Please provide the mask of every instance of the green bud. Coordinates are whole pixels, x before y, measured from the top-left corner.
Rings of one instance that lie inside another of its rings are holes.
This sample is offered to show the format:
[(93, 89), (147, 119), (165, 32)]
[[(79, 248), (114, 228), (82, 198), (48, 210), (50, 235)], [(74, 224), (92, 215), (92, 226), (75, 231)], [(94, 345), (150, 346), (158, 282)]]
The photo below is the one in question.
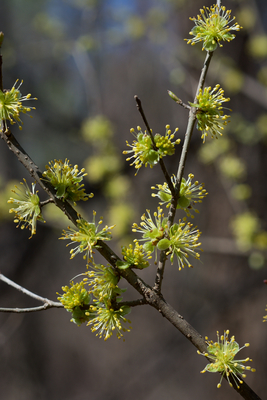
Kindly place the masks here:
[(120, 260), (116, 262), (116, 266), (120, 269), (123, 270), (129, 268), (130, 265), (131, 264), (126, 261), (122, 261)]
[(143, 248), (145, 252), (149, 252), (153, 253), (154, 249), (154, 247), (152, 243), (150, 242), (146, 242), (143, 246)]
[(188, 199), (186, 198), (188, 197), (182, 196), (178, 199), (178, 206), (181, 208), (188, 208), (188, 207), (190, 204), (190, 200)]
[(174, 101), (179, 102), (181, 101), (174, 93), (168, 90), (168, 93), (169, 95)]
[(171, 196), (172, 198), (171, 194), (165, 193), (167, 192), (159, 191), (158, 194), (159, 197), (161, 201), (162, 201), (166, 202), (171, 201)]
[(168, 238), (163, 238), (165, 239), (162, 239), (158, 242), (157, 247), (160, 250), (164, 250), (168, 249), (171, 243), (170, 240), (166, 239)]

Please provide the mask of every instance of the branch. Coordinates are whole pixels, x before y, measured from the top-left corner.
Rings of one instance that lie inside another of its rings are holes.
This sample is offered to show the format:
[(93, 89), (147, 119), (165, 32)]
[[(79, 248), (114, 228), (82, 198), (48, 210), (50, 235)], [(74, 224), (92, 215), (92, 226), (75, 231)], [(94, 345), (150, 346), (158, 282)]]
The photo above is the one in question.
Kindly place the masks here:
[(43, 181), (42, 172), (27, 153), (17, 141), (9, 128), (6, 132), (3, 128), (0, 132), (1, 138), (5, 141), (8, 147), (15, 155), (32, 177), (42, 188), (47, 194), (50, 198), (49, 202), (54, 202), (56, 206), (60, 208), (67, 217), (77, 226), (78, 215), (74, 208), (66, 201), (64, 202), (56, 197), (56, 192), (50, 183), (44, 180)]
[(118, 307), (125, 306), (133, 307), (147, 304), (146, 300), (143, 298), (141, 299), (139, 299), (131, 301), (124, 301), (117, 303), (117, 305)]
[(55, 304), (50, 304), (46, 303), (42, 306), (33, 307), (27, 308), (4, 308), (0, 307), (0, 312), (17, 313), (25, 313), (41, 311), (51, 308), (64, 308), (64, 306), (60, 303), (52, 302)]
[(44, 298), (32, 292), (17, 284), (2, 274), (0, 274), (0, 280), (6, 283), (14, 288), (19, 291), (20, 291), (28, 296), (33, 298), (44, 303), (44, 305), (42, 306), (27, 308), (0, 308), (0, 312), (8, 312), (19, 313), (32, 312), (45, 310), (49, 308), (60, 308), (65, 307), (59, 302), (55, 302), (46, 298)]

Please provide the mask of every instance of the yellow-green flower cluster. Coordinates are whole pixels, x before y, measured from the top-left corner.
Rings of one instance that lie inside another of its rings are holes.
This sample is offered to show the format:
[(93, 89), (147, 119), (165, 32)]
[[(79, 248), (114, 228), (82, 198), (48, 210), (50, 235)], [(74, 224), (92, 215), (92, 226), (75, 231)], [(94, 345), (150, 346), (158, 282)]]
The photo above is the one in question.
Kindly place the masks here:
[[(98, 331), (97, 336), (106, 340), (111, 337), (115, 330), (118, 338), (123, 337), (123, 332), (130, 331), (130, 329), (125, 328), (124, 323), (131, 322), (124, 317), (130, 312), (130, 307), (126, 306), (118, 306), (117, 301), (121, 299), (119, 297), (125, 290), (119, 288), (117, 284), (120, 278), (114, 271), (111, 266), (106, 267), (104, 265), (92, 263), (88, 272), (84, 273), (88, 277), (87, 282), (90, 288), (89, 292), (94, 296), (93, 303), (94, 301), (94, 317), (89, 319), (88, 325), (92, 325), (92, 332)], [(92, 315), (89, 310), (88, 317)]]
[(202, 137), (204, 143), (209, 132), (212, 138), (217, 138), (221, 135), (225, 125), (228, 123), (228, 119), (231, 116), (224, 115), (222, 103), (230, 101), (230, 98), (225, 98), (223, 90), (218, 83), (214, 88), (208, 87), (204, 88), (204, 90), (200, 89), (197, 97), (198, 103), (189, 103), (193, 107), (197, 107), (197, 129), (203, 132)]
[(229, 379), (230, 374), (231, 375), (238, 389), (241, 387), (238, 385), (243, 383), (241, 377), (244, 378), (247, 376), (244, 373), (245, 370), (249, 370), (255, 373), (255, 370), (249, 366), (245, 366), (244, 363), (252, 361), (248, 356), (246, 359), (238, 360), (234, 359), (237, 353), (244, 348), (249, 346), (249, 342), (240, 348), (233, 335), (230, 340), (228, 338), (229, 330), (225, 330), (224, 335), (219, 336), (219, 332), (217, 332), (218, 342), (208, 341), (207, 337), (205, 338), (208, 342), (207, 353), (202, 353), (198, 351), (198, 354), (203, 355), (213, 361), (206, 366), (202, 372), (203, 373), (207, 371), (210, 372), (218, 372), (222, 374), (220, 381), (217, 387), (220, 388), (223, 376), (226, 375), (228, 382), (231, 387), (233, 386)]
[[(191, 214), (190, 210), (199, 211), (193, 206), (197, 203), (201, 203), (203, 198), (208, 194), (204, 188), (204, 184), (199, 184), (199, 181), (192, 182), (194, 175), (189, 173), (187, 180), (183, 177), (180, 187), (179, 197), (177, 205), (177, 209), (182, 209), (186, 212), (187, 216), (195, 217)], [(156, 194), (152, 192), (152, 197), (157, 197), (161, 200), (160, 205), (166, 204), (166, 207), (169, 208), (171, 203), (172, 196), (171, 192), (167, 183), (165, 182), (163, 185), (159, 184), (155, 185), (158, 187), (152, 187), (153, 190), (159, 190)], [(175, 188), (177, 180), (174, 175), (171, 179)]]
[(36, 184), (32, 182), (32, 191), (29, 187), (25, 179), (21, 183), (22, 187), (14, 186), (19, 191), (11, 190), (19, 197), (23, 200), (11, 198), (7, 202), (16, 205), (16, 208), (11, 208), (9, 212), (11, 213), (15, 212), (14, 222), (18, 223), (17, 227), (20, 226), (22, 230), (26, 227), (31, 230), (31, 236), (36, 233), (36, 225), (38, 220), (45, 222), (42, 216), (40, 206), (40, 201), (39, 197), (35, 191)]
[(170, 229), (168, 229), (167, 222), (167, 218), (164, 218), (163, 210), (158, 206), (158, 212), (154, 213), (155, 224), (153, 221), (149, 210), (147, 210), (148, 217), (143, 214), (140, 225), (139, 227), (135, 222), (133, 225), (133, 232), (138, 232), (142, 234), (142, 239), (140, 240), (147, 242), (143, 245), (143, 249), (151, 253), (155, 250), (166, 251), (166, 255), (171, 254), (170, 260), (173, 264), (174, 255), (177, 257), (179, 269), (184, 268), (185, 265), (192, 266), (188, 261), (188, 257), (191, 256), (199, 260), (199, 254), (194, 250), (201, 245), (198, 241), (200, 234), (199, 230), (194, 228), (192, 230), (192, 224), (180, 220), (178, 224), (176, 223), (172, 225)]
[(117, 284), (119, 280), (119, 276), (115, 273), (111, 266), (107, 267), (101, 264), (94, 264), (89, 271), (84, 274), (88, 277), (88, 284), (90, 288), (90, 291), (97, 300), (97, 302), (101, 302), (106, 304), (110, 304), (112, 297), (113, 297), (120, 293), (121, 289), (118, 288)]
[(148, 259), (152, 259), (151, 253), (150, 251), (146, 252), (144, 251), (143, 247), (144, 246), (139, 244), (137, 240), (134, 241), (134, 247), (132, 243), (131, 245), (130, 243), (128, 247), (124, 246), (122, 248), (123, 261), (119, 261), (118, 260), (117, 265), (119, 269), (125, 269), (130, 267), (139, 269), (143, 269), (148, 267), (149, 265)]
[(83, 323), (89, 321), (89, 319), (95, 316), (95, 311), (94, 307), (89, 305), (91, 297), (89, 293), (84, 286), (87, 282), (87, 279), (84, 280), (76, 284), (72, 281), (70, 283), (70, 287), (66, 286), (62, 287), (64, 294), (58, 297), (58, 299), (64, 306), (67, 311), (72, 313), (72, 317), (71, 321), (79, 326)]
[[(118, 338), (123, 337), (123, 332), (130, 331), (130, 329), (125, 328), (124, 324), (129, 321), (124, 316), (130, 312), (130, 307), (124, 306), (119, 307), (117, 301), (121, 299), (119, 297), (125, 290), (119, 288), (117, 284), (120, 278), (110, 266), (106, 266), (92, 262), (88, 271), (84, 275), (88, 276), (87, 283), (90, 287), (89, 291), (94, 297), (93, 301), (94, 305), (93, 309), (94, 313), (94, 317), (88, 320), (88, 325), (92, 325), (92, 332), (98, 331), (97, 336), (106, 340), (112, 336), (114, 330)], [(89, 317), (93, 316), (89, 309), (88, 316)]]
[(180, 139), (178, 139), (173, 142), (171, 141), (173, 140), (175, 135), (178, 132), (178, 128), (175, 129), (173, 133), (171, 132), (170, 125), (166, 125), (166, 129), (165, 136), (163, 136), (157, 133), (154, 137), (154, 140), (160, 156), (161, 157), (168, 155), (173, 155), (175, 152), (175, 145), (179, 144), (180, 143)]
[(122, 306), (119, 310), (115, 310), (112, 308), (99, 307), (98, 309), (97, 316), (89, 321), (87, 325), (92, 325), (92, 332), (99, 331), (96, 335), (100, 338), (104, 337), (104, 341), (111, 337), (114, 331), (119, 340), (123, 337), (123, 332), (130, 332), (131, 327), (126, 329), (125, 323), (130, 323), (130, 321), (124, 317), (130, 312), (130, 307)]
[(132, 157), (127, 158), (127, 161), (134, 159), (131, 165), (135, 165), (135, 169), (139, 170), (143, 164), (146, 168), (149, 163), (151, 168), (158, 163), (161, 158), (167, 155), (173, 155), (175, 151), (175, 144), (180, 144), (180, 139), (175, 140), (177, 141), (172, 141), (178, 129), (177, 127), (174, 132), (175, 133), (171, 133), (170, 126), (166, 124), (166, 130), (165, 137), (157, 133), (154, 137), (155, 147), (153, 143), (151, 136), (145, 131), (145, 133), (142, 132), (141, 127), (137, 127), (138, 132), (137, 134), (133, 128), (130, 131), (134, 136), (137, 140), (134, 140), (132, 145), (126, 141), (127, 146), (132, 148), (128, 150), (123, 151), (123, 154), (129, 154), (133, 153)]
[[(263, 322), (267, 322), (267, 315), (263, 317)], [(267, 307), (266, 310), (264, 311), (267, 311)]]
[(230, 25), (235, 19), (235, 17), (231, 18), (231, 10), (228, 10), (223, 6), (214, 5), (210, 7), (202, 7), (204, 8), (199, 10), (201, 14), (196, 17), (189, 19), (195, 22), (195, 26), (189, 34), (195, 37), (192, 39), (185, 39), (188, 44), (194, 45), (199, 42), (203, 41), (203, 46), (202, 50), (210, 51), (214, 51), (217, 47), (218, 43), (221, 48), (222, 46), (221, 41), (225, 41), (229, 42), (235, 38), (234, 34), (230, 33), (230, 31), (238, 31), (243, 28), (239, 24), (235, 23)]
[(143, 245), (143, 249), (147, 252), (152, 253), (160, 240), (164, 237), (164, 234), (167, 229), (167, 218), (164, 218), (163, 210), (158, 206), (158, 211), (154, 213), (155, 224), (153, 221), (149, 210), (147, 210), (148, 217), (144, 214), (142, 215), (141, 220), (140, 227), (134, 222), (132, 232), (138, 232), (142, 234), (142, 238), (141, 240), (147, 242)]
[[(92, 325), (91, 329), (93, 333), (97, 331), (99, 332), (95, 335), (106, 340), (111, 337), (114, 331), (119, 339), (122, 337), (124, 332), (129, 332), (131, 328), (126, 328), (125, 324), (131, 322), (125, 318), (126, 314), (130, 313), (130, 307), (124, 305), (120, 305), (116, 302), (121, 299), (119, 297), (125, 290), (119, 288), (117, 284), (120, 278), (114, 271), (111, 266), (106, 267), (100, 264), (95, 264), (92, 260), (92, 265), (90, 265), (90, 270), (82, 274), (86, 276), (82, 281), (76, 284), (70, 281), (70, 287), (66, 286), (61, 288), (65, 293), (57, 298), (64, 306), (66, 310), (72, 313), (72, 317), (71, 321), (75, 323), (79, 326), (87, 321), (87, 325)], [(89, 285), (89, 290), (85, 290), (85, 285)]]
[(177, 257), (178, 265), (180, 271), (186, 265), (190, 268), (192, 266), (188, 259), (189, 255), (199, 260), (200, 256), (195, 250), (202, 244), (198, 242), (199, 237), (201, 233), (198, 229), (192, 228), (194, 226), (188, 222), (183, 222), (180, 220), (178, 224), (176, 223), (172, 225), (168, 232), (168, 238), (164, 238), (159, 241), (157, 245), (159, 250), (167, 250), (166, 256), (167, 255), (171, 254), (170, 259), (172, 264), (175, 256)]
[(46, 166), (46, 170), (43, 174), (44, 178), (56, 189), (56, 197), (60, 198), (63, 200), (68, 200), (72, 202), (76, 205), (77, 201), (81, 200), (85, 201), (94, 196), (92, 192), (89, 196), (85, 192), (84, 185), (80, 183), (87, 174), (83, 168), (80, 172), (77, 165), (73, 166), (69, 164), (69, 160), (65, 159), (64, 164), (62, 160), (56, 160), (49, 162)]
[[(77, 242), (79, 243), (75, 248), (70, 251), (71, 259), (75, 257), (76, 254), (86, 252), (85, 259), (89, 260), (90, 255), (92, 258), (93, 248), (97, 246), (97, 240), (108, 240), (112, 239), (110, 230), (114, 228), (115, 225), (111, 226), (110, 227), (106, 225), (102, 230), (98, 231), (99, 226), (102, 224), (102, 217), (96, 226), (95, 219), (96, 212), (94, 210), (93, 215), (93, 222), (88, 222), (83, 219), (77, 220), (78, 230), (68, 227), (67, 231), (63, 230), (63, 236), (59, 239), (64, 239), (71, 240), (71, 242)], [(67, 246), (71, 244), (70, 242)]]
[(35, 98), (31, 98), (31, 94), (25, 95), (27, 96), (22, 96), (19, 90), (23, 82), (23, 80), (16, 89), (17, 80), (11, 89), (12, 90), (7, 90), (3, 92), (0, 89), (0, 119), (4, 121), (8, 121), (12, 124), (16, 123), (19, 125), (19, 129), (22, 129), (22, 125), (23, 123), (20, 118), (20, 113), (27, 113), (36, 108), (34, 107), (26, 107), (22, 105), (22, 102), (29, 100), (38, 100)]

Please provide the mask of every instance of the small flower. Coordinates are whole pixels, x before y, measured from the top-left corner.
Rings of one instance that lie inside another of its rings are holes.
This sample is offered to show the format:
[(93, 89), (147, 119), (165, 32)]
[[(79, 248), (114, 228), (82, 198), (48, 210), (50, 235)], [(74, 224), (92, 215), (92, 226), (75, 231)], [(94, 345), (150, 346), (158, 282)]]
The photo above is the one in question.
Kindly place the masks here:
[(3, 92), (0, 89), (0, 119), (4, 121), (10, 121), (11, 124), (17, 123), (20, 129), (22, 129), (22, 125), (23, 123), (20, 118), (20, 113), (27, 113), (36, 108), (34, 107), (26, 107), (22, 105), (22, 101), (33, 100), (38, 100), (35, 98), (31, 98), (31, 94), (25, 95), (27, 96), (22, 96), (19, 90), (23, 82), (23, 80), (16, 89), (17, 80), (11, 89), (12, 90), (7, 90)]
[(104, 337), (104, 341), (111, 337), (114, 331), (115, 331), (118, 338), (119, 339), (123, 337), (123, 332), (130, 332), (131, 327), (126, 329), (125, 324), (131, 322), (124, 316), (130, 312), (130, 307), (123, 306), (118, 310), (114, 310), (113, 308), (99, 307), (97, 310), (97, 316), (89, 321), (87, 325), (93, 325), (92, 329), (91, 327), (92, 332), (99, 331), (96, 336), (100, 338)]
[[(114, 228), (115, 225), (109, 227), (106, 225), (103, 229), (98, 232), (99, 225), (103, 223), (102, 217), (96, 226), (95, 221), (95, 217), (96, 213), (94, 210), (93, 215), (93, 222), (89, 223), (83, 219), (78, 219), (77, 222), (78, 231), (69, 227), (68, 226), (68, 231), (63, 230), (63, 236), (59, 239), (65, 239), (70, 240), (73, 242), (80, 242), (80, 244), (76, 247), (70, 251), (71, 259), (75, 257), (76, 254), (86, 251), (86, 255), (83, 257), (89, 261), (89, 256), (92, 257), (93, 249), (97, 247), (97, 240), (111, 240), (111, 234), (110, 230)], [(67, 246), (71, 244), (70, 242)]]
[(175, 153), (174, 145), (180, 143), (180, 139), (173, 142), (172, 141), (176, 132), (179, 131), (177, 127), (172, 135), (169, 124), (168, 126), (167, 124), (166, 129), (165, 137), (157, 133), (154, 137), (155, 147), (153, 144), (152, 139), (149, 134), (145, 131), (145, 133), (142, 132), (140, 127), (137, 127), (138, 131), (137, 134), (133, 128), (130, 131), (134, 136), (137, 140), (135, 140), (131, 146), (126, 140), (126, 145), (132, 149), (123, 151), (123, 154), (128, 154), (133, 153), (133, 155), (125, 160), (130, 161), (133, 157), (134, 161), (129, 165), (135, 165), (135, 169), (139, 170), (143, 164), (146, 168), (149, 163), (151, 168), (158, 163), (161, 158), (167, 155), (171, 155)]
[(84, 285), (87, 283), (87, 279), (84, 280), (76, 284), (72, 281), (70, 283), (70, 287), (66, 286), (62, 288), (64, 294), (59, 296), (58, 299), (64, 306), (67, 311), (72, 313), (72, 317), (71, 321), (79, 326), (83, 323), (89, 321), (90, 319), (95, 317), (95, 311), (94, 307), (89, 305), (91, 298), (89, 292), (85, 289)]
[(131, 266), (131, 267), (139, 269), (143, 269), (148, 267), (150, 263), (146, 260), (152, 258), (151, 253), (150, 251), (146, 252), (144, 251), (143, 247), (144, 246), (139, 244), (137, 240), (134, 241), (135, 247), (131, 244), (128, 247), (124, 246), (122, 248), (122, 253), (124, 261), (119, 261), (118, 260), (117, 265), (119, 269), (125, 269)]
[(170, 125), (166, 125), (166, 131), (165, 136), (163, 136), (159, 134), (155, 134), (154, 139), (156, 146), (158, 149), (159, 154), (161, 158), (164, 156), (169, 155), (173, 155), (175, 152), (175, 145), (180, 143), (180, 139), (175, 140), (177, 141), (172, 142), (171, 140), (174, 139), (175, 133), (179, 132), (177, 127), (174, 132), (173, 134), (170, 129)]
[[(267, 315), (263, 317), (263, 322), (267, 322)], [(267, 311), (267, 307), (266, 310), (264, 311)]]
[(70, 287), (66, 286), (63, 286), (62, 289), (65, 293), (59, 297), (58, 298), (59, 301), (63, 304), (65, 309), (70, 310), (78, 306), (82, 306), (85, 304), (89, 304), (91, 298), (89, 292), (85, 289), (84, 285), (87, 283), (87, 279), (84, 279), (84, 280), (78, 283), (74, 284), (73, 280), (70, 283)]
[[(193, 174), (189, 174), (188, 179), (182, 178), (182, 181), (180, 187), (179, 199), (178, 200), (177, 209), (183, 209), (186, 213), (189, 218), (189, 216), (194, 217), (189, 210), (193, 209), (196, 213), (199, 211), (193, 207), (197, 203), (201, 203), (203, 198), (208, 194), (204, 188), (204, 183), (200, 184), (196, 180), (193, 184), (191, 179), (195, 178)], [(162, 185), (157, 183), (157, 188), (153, 186), (152, 189), (155, 190), (159, 190), (156, 194), (152, 192), (152, 197), (157, 197), (161, 200), (160, 205), (166, 204), (166, 207), (169, 208), (171, 204), (172, 195), (167, 183), (166, 182)], [(175, 176), (173, 175), (171, 179), (175, 188), (177, 180)]]
[(11, 208), (9, 212), (11, 213), (15, 212), (15, 217), (14, 222), (18, 223), (17, 227), (21, 225), (21, 230), (28, 226), (31, 231), (31, 236), (36, 233), (36, 224), (38, 220), (45, 222), (41, 214), (40, 204), (40, 200), (37, 194), (38, 191), (35, 192), (35, 188), (36, 184), (32, 182), (32, 189), (31, 191), (25, 179), (23, 179), (23, 184), (21, 181), (22, 188), (14, 187), (20, 191), (18, 192), (12, 190), (16, 195), (22, 198), (22, 200), (11, 198), (8, 201), (8, 203), (15, 204), (17, 208)]
[(210, 7), (203, 7), (200, 11), (201, 15), (198, 15), (197, 18), (191, 18), (189, 19), (195, 22), (195, 26), (189, 34), (195, 37), (192, 39), (184, 39), (188, 42), (186, 43), (194, 45), (199, 42), (203, 41), (203, 46), (202, 50), (210, 51), (214, 51), (217, 47), (218, 43), (221, 48), (220, 41), (225, 41), (229, 42), (235, 38), (235, 35), (230, 33), (230, 31), (238, 31), (243, 28), (239, 24), (235, 23), (230, 26), (231, 22), (235, 21), (235, 17), (231, 18), (231, 10), (228, 10), (223, 6), (214, 5)]
[(147, 210), (148, 217), (146, 217), (144, 213), (142, 216), (140, 226), (135, 223), (134, 222), (132, 232), (138, 232), (142, 234), (142, 240), (147, 242), (143, 245), (143, 249), (147, 252), (153, 252), (158, 243), (164, 236), (165, 231), (167, 228), (167, 218), (164, 218), (164, 214), (162, 214), (162, 209), (158, 206), (158, 212), (154, 212), (155, 224), (153, 221), (149, 210)]
[(223, 376), (226, 374), (227, 379), (230, 386), (232, 387), (232, 384), (229, 379), (230, 373), (238, 389), (241, 387), (238, 385), (244, 383), (237, 374), (240, 374), (242, 378), (245, 378), (244, 370), (249, 370), (255, 373), (255, 369), (253, 369), (249, 366), (245, 366), (244, 363), (252, 360), (248, 357), (245, 359), (239, 360), (235, 360), (234, 358), (238, 352), (244, 348), (249, 346), (249, 343), (246, 343), (243, 347), (239, 348), (239, 344), (235, 341), (235, 337), (233, 335), (230, 340), (228, 338), (229, 330), (225, 330), (224, 335), (219, 336), (219, 331), (217, 334), (218, 341), (214, 343), (212, 341), (208, 341), (207, 337), (205, 338), (208, 342), (207, 353), (202, 353), (198, 350), (198, 354), (203, 355), (213, 361), (213, 362), (207, 365), (202, 372), (203, 373), (207, 371), (210, 372), (218, 372), (222, 373), (221, 379), (217, 387), (220, 388)]
[(204, 143), (206, 138), (209, 132), (212, 138), (218, 138), (218, 135), (222, 135), (222, 131), (224, 130), (224, 126), (230, 121), (226, 121), (231, 117), (223, 114), (223, 109), (226, 108), (221, 105), (224, 102), (230, 101), (230, 98), (225, 98), (223, 89), (217, 84), (211, 91), (211, 87), (204, 88), (204, 92), (201, 88), (197, 96), (198, 104), (189, 103), (192, 107), (196, 107), (198, 108), (196, 116), (198, 121), (197, 122), (197, 127), (200, 131), (204, 131), (201, 137)]
[(121, 289), (118, 288), (117, 284), (119, 280), (119, 276), (115, 273), (111, 266), (107, 267), (101, 264), (94, 264), (93, 262), (93, 266), (90, 266), (91, 269), (83, 275), (88, 276), (87, 282), (90, 288), (90, 293), (92, 293), (98, 302), (104, 302), (110, 304), (112, 298), (116, 296), (121, 293)]
[(166, 254), (167, 255), (171, 254), (170, 259), (171, 263), (173, 263), (174, 255), (177, 257), (178, 265), (180, 271), (186, 265), (189, 267), (193, 267), (188, 260), (189, 255), (199, 260), (200, 255), (194, 250), (202, 244), (198, 242), (199, 237), (201, 233), (198, 229), (192, 228), (192, 224), (188, 222), (183, 222), (180, 220), (178, 224), (176, 223), (172, 225), (168, 233), (168, 238), (164, 238), (158, 242), (157, 246), (159, 250), (168, 250)]
[(73, 202), (76, 206), (77, 201), (81, 200), (85, 201), (93, 197), (93, 192), (89, 195), (85, 194), (85, 189), (83, 189), (84, 184), (80, 184), (83, 179), (83, 177), (87, 175), (84, 168), (79, 171), (77, 165), (73, 166), (69, 164), (69, 160), (65, 159), (65, 163), (61, 160), (55, 160), (48, 163), (50, 165), (46, 165), (46, 171), (42, 174), (49, 183), (57, 190), (56, 197)]

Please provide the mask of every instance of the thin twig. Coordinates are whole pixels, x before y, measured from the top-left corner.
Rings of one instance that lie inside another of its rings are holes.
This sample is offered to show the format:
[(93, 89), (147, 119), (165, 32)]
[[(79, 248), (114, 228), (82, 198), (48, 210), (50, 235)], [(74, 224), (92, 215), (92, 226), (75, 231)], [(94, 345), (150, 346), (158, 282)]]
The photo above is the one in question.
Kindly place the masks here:
[(54, 203), (54, 200), (51, 198), (48, 199), (44, 201), (41, 201), (40, 203), (40, 207), (42, 207), (50, 203)]
[(50, 304), (46, 303), (44, 305), (35, 307), (25, 308), (4, 308), (0, 307), (0, 312), (17, 313), (23, 313), (36, 312), (46, 310), (50, 308), (64, 308), (63, 304), (59, 303)]
[[(141, 101), (138, 97), (139, 96), (135, 95), (134, 98), (136, 102), (137, 108), (141, 115), (148, 132), (151, 138), (153, 146), (155, 151), (159, 151), (158, 150), (155, 143), (154, 137), (151, 130), (144, 112)], [(173, 196), (175, 195), (175, 192), (174, 187), (169, 174), (167, 170), (163, 160), (160, 157), (159, 163), (167, 183), (170, 190)]]
[[(175, 189), (177, 194), (179, 193), (185, 165), (186, 160), (190, 142), (193, 130), (195, 124), (197, 108), (192, 106), (189, 114), (189, 118), (183, 146), (180, 160), (177, 175), (177, 181)], [(204, 65), (202, 69), (194, 101), (195, 104), (197, 101), (197, 97), (199, 90), (203, 88), (205, 80), (209, 66), (213, 53), (214, 52), (207, 52), (206, 58), (204, 62)]]
[(27, 308), (0, 308), (1, 313), (2, 312), (14, 312), (18, 313), (27, 312), (39, 311), (54, 307), (59, 308), (63, 307), (63, 305), (59, 302), (55, 302), (46, 298), (40, 296), (19, 285), (8, 278), (2, 274), (0, 274), (0, 280), (11, 286), (17, 290), (27, 295), (28, 296), (33, 298), (45, 304), (42, 306)]
[(167, 90), (167, 91), (170, 96), (175, 102), (183, 107), (188, 110), (192, 109), (191, 108), (190, 106), (184, 103), (182, 103), (184, 102), (180, 99), (169, 90)]

